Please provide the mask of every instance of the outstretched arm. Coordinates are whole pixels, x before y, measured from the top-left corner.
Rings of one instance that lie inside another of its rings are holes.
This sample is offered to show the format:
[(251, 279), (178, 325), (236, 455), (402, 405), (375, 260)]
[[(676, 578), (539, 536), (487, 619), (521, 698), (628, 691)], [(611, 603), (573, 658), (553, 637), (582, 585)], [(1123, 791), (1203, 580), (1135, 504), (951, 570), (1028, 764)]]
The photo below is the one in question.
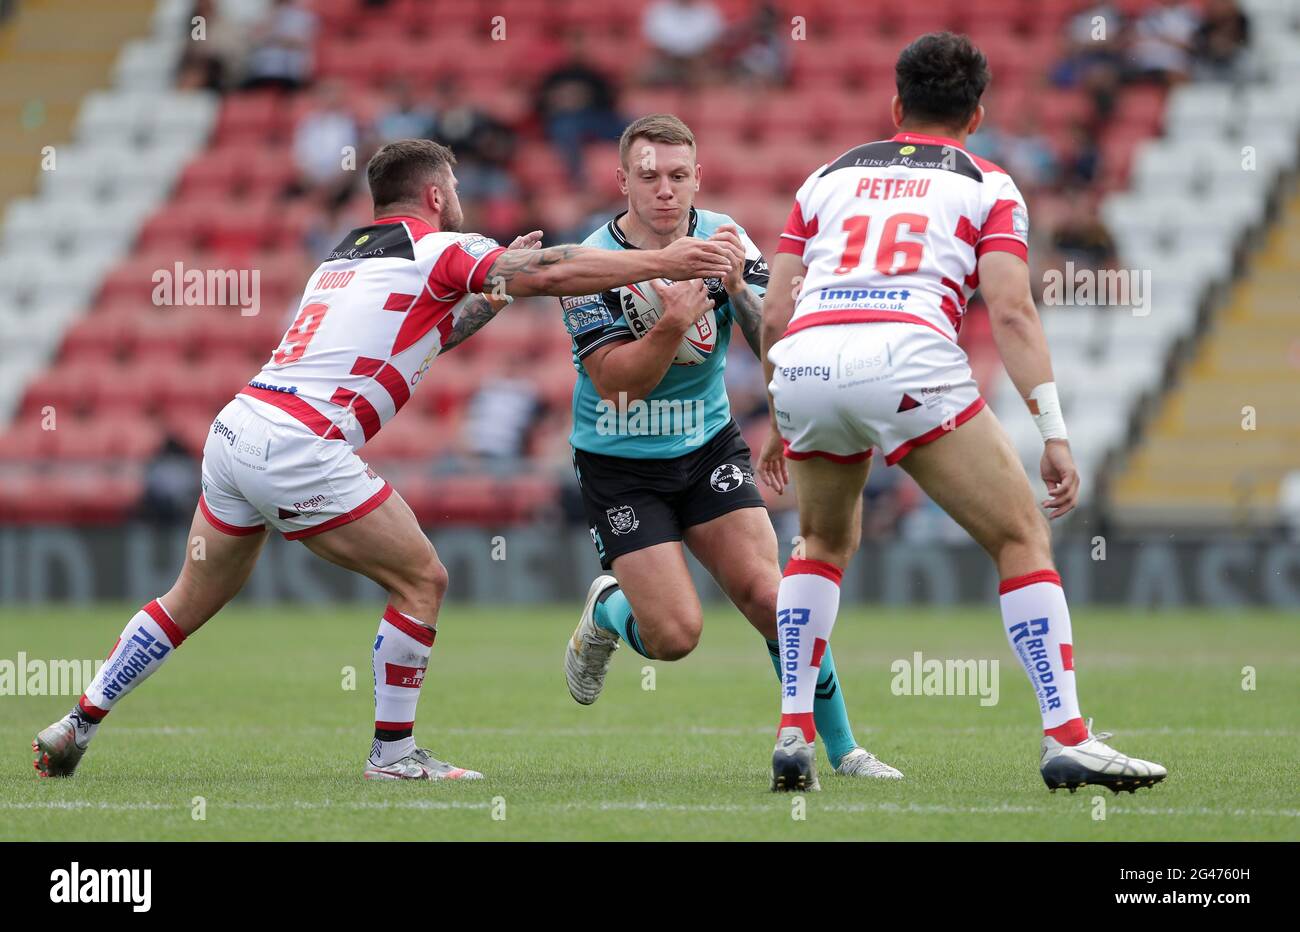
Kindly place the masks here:
[(539, 250), (509, 250), (497, 256), (486, 274), (485, 286), (493, 295), (519, 297), (538, 295), (566, 296), (596, 293), (632, 283), (660, 277), (678, 280), (724, 276), (730, 268), (728, 253), (722, 245), (685, 236), (661, 250), (611, 250), (571, 245), (562, 245)]
[[(485, 325), (510, 303), (510, 299), (481, 295), (470, 295), (463, 304), (460, 314), (454, 320), (452, 331), (444, 341), (439, 351), (440, 355), (458, 346)], [(509, 250), (536, 250), (540, 248), (543, 231), (537, 230), (516, 238), (510, 245)]]

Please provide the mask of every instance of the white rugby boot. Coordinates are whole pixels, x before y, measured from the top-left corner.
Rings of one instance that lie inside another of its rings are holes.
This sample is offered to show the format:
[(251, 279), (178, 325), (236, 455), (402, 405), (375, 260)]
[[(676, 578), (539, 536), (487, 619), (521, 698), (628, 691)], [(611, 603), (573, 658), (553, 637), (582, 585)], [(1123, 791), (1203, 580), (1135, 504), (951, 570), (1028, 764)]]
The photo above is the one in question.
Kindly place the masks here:
[(416, 748), (411, 754), (385, 765), (380, 765), (369, 759), (363, 775), (365, 779), (450, 780), (482, 780), (484, 775), (479, 772), (458, 767), (435, 759), (427, 749)]
[(39, 732), (32, 744), (32, 749), (36, 754), (34, 768), (41, 777), (69, 777), (73, 775), (88, 746), (90, 740), (98, 724), (86, 719), (76, 707), (68, 714)]
[(1072, 793), (1083, 785), (1095, 785), (1110, 788), (1117, 794), (1123, 789), (1133, 793), (1140, 787), (1150, 787), (1167, 777), (1167, 769), (1160, 764), (1124, 755), (1104, 743), (1104, 739), (1112, 737), (1111, 733), (1093, 734), (1090, 719), (1087, 724), (1088, 738), (1077, 745), (1063, 745), (1052, 736), (1043, 736), (1040, 769), (1044, 782), (1051, 791), (1066, 786)]
[(863, 748), (857, 747), (843, 756), (835, 769), (835, 773), (846, 776), (898, 780), (904, 779), (901, 771), (881, 761)]
[(619, 646), (619, 636), (599, 627), (594, 621), (594, 612), (601, 595), (618, 585), (616, 578), (610, 575), (603, 575), (596, 578), (590, 586), (583, 611), (576, 629), (566, 645), (564, 665), (566, 679), (570, 695), (580, 704), (589, 705), (595, 702), (602, 690), (612, 656)]

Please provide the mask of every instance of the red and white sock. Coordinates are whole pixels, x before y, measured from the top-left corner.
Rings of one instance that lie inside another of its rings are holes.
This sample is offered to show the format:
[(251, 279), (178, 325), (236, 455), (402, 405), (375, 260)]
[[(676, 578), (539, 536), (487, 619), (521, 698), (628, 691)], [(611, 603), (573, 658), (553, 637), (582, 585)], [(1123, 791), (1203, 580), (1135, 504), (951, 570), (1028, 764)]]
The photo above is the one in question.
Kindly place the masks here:
[(820, 663), (827, 647), (838, 609), (842, 571), (834, 565), (816, 560), (790, 559), (779, 587), (777, 603), (778, 645), (782, 695), (782, 714), (778, 730), (790, 726), (800, 726), (808, 743), (814, 742), (816, 734), (813, 710)]
[(410, 754), (415, 748), (413, 729), (419, 696), (437, 630), (388, 605), (380, 623), (372, 654), (372, 667), (375, 685), (375, 734), (371, 755), (371, 762), (381, 765), (389, 764)]
[(1087, 730), (1081, 715), (1076, 692), (1070, 616), (1059, 575), (1054, 570), (1042, 570), (1001, 581), (999, 589), (1004, 627), (1012, 649), (1026, 670), (1039, 702), (1044, 732), (1066, 745), (1078, 744), (1087, 737)]
[(119, 636), (105, 663), (77, 703), (76, 713), (91, 725), (86, 734), (86, 741), (115, 704), (156, 671), (185, 639), (185, 635), (176, 625), (158, 600), (153, 600), (135, 614)]

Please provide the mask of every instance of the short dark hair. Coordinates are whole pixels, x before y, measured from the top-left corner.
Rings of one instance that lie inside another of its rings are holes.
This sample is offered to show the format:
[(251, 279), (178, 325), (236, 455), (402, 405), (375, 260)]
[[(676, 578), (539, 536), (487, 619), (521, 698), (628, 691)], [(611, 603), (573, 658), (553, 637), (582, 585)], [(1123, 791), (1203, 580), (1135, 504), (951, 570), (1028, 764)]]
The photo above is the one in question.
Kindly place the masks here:
[(425, 187), (434, 182), (439, 172), (456, 165), (456, 158), (448, 147), (427, 139), (405, 139), (384, 144), (370, 159), (367, 169), (367, 179), (376, 211), (393, 205), (416, 201)]
[(896, 63), (896, 85), (905, 119), (957, 128), (963, 127), (975, 113), (991, 76), (986, 58), (967, 36), (947, 32), (923, 34), (903, 50)]

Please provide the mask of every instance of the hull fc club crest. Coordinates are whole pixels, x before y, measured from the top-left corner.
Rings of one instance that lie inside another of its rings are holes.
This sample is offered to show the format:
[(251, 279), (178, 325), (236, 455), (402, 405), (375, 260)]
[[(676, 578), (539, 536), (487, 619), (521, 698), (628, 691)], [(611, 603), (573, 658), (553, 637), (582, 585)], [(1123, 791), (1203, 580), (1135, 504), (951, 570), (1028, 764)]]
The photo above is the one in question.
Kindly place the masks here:
[(625, 505), (614, 508), (607, 509), (607, 517), (612, 531), (617, 535), (630, 533), (639, 527), (639, 522), (632, 507)]

